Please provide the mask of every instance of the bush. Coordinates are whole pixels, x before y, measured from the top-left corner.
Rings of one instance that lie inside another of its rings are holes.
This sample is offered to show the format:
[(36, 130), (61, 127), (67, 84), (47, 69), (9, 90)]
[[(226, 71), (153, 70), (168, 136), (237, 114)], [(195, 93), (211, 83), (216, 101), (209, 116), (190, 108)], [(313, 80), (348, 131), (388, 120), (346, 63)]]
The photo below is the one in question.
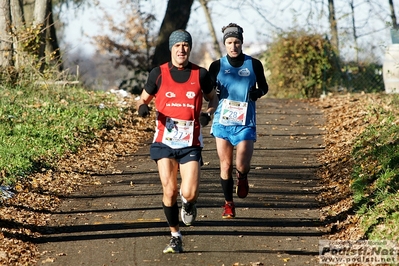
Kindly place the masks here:
[(335, 66), (335, 57), (329, 41), (319, 34), (310, 34), (303, 31), (293, 31), (281, 34), (270, 44), (267, 51), (264, 55), (266, 68), (272, 73), (268, 78), (271, 94), (278, 97), (293, 97), (298, 98), (307, 97), (307, 98), (320, 96), (323, 90), (323, 86), (327, 86), (330, 79), (337, 68)]

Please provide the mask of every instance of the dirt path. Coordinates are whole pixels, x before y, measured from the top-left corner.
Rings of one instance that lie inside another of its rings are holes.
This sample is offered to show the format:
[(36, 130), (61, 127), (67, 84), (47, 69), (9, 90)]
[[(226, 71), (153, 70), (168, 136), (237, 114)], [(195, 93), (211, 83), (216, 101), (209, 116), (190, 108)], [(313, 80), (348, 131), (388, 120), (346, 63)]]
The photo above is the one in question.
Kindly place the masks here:
[(323, 132), (320, 128), (324, 123), (321, 111), (299, 100), (263, 99), (258, 102), (258, 135), (249, 179), (250, 193), (246, 199), (236, 199), (237, 219), (225, 220), (221, 218), (223, 198), (219, 180), (218, 161), (213, 138), (209, 136), (209, 126), (204, 132), (206, 144), (203, 155), (205, 163), (203, 167), (198, 206), (198, 217), (194, 226), (181, 228), (185, 245), (185, 254), (161, 254), (170, 237), (161, 206), (161, 189), (155, 163), (149, 159), (148, 146), (143, 147), (134, 155), (117, 162), (116, 172), (97, 177), (101, 185), (87, 187), (65, 199), (58, 213), (53, 214), (47, 233), (38, 239), (41, 256), (38, 265), (160, 265), (164, 266), (189, 265), (320, 265), (318, 261), (318, 241), (321, 237), (318, 205), (315, 199), (317, 183), (315, 172), (318, 166), (317, 156), (323, 149)]

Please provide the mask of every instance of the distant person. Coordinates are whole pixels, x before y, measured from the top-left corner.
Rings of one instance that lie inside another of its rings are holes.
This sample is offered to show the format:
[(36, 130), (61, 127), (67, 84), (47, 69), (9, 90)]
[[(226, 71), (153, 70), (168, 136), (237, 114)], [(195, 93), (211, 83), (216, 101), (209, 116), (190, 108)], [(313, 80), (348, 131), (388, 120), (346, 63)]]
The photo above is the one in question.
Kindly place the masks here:
[(211, 133), (215, 138), (216, 142), (217, 151), (220, 163), (220, 180), (225, 200), (223, 210), (222, 218), (234, 218), (236, 214), (233, 198), (233, 190), (234, 186), (233, 173), (233, 156), (234, 148), (236, 148), (236, 174), (237, 180), (236, 189), (236, 193), (239, 198), (244, 198), (247, 196), (249, 189), (247, 176), (250, 170), (250, 165), (254, 149), (254, 143), (257, 139), (256, 128), (256, 101), (268, 92), (268, 84), (267, 84), (262, 63), (258, 60), (247, 55), (242, 52), (243, 38), (243, 28), (236, 24), (232, 23), (222, 28), (223, 36), (223, 42), (226, 49), (227, 55), (215, 61), (210, 65), (209, 72), (213, 83), (216, 88), (217, 94), (219, 99), (219, 103), (212, 122)]
[[(171, 232), (171, 240), (162, 253), (178, 253), (183, 252), (182, 235), (179, 228), (179, 212), (177, 197), (179, 192), (178, 183), (178, 171), (181, 177), (180, 193), (182, 205), (181, 212), (181, 218), (184, 224), (188, 226), (194, 222), (197, 214), (196, 204), (197, 200), (200, 174), (200, 168), (202, 164), (202, 157), (203, 139), (200, 127), (208, 125), (217, 106), (217, 97), (212, 85), (209, 74), (206, 69), (189, 62), (192, 45), (192, 38), (188, 31), (182, 30), (176, 30), (169, 36), (169, 48), (171, 52), (171, 61), (154, 68), (150, 73), (137, 105), (139, 115), (143, 117), (149, 116), (150, 111), (148, 105), (155, 97), (156, 121), (156, 131), (150, 149), (150, 157), (157, 163), (159, 175), (163, 190), (162, 206)], [(208, 101), (208, 107), (205, 112), (201, 112), (204, 96)]]

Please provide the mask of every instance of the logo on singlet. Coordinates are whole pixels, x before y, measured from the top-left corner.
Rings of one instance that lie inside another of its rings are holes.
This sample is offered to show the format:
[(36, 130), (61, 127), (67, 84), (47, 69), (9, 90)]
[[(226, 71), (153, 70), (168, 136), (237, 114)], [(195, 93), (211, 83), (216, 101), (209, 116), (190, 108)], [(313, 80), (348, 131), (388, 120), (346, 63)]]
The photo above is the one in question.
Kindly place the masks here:
[(173, 98), (177, 96), (172, 92), (166, 92), (165, 95), (167, 98)]
[(195, 92), (191, 91), (189, 91), (186, 93), (186, 97), (190, 99), (193, 99), (195, 96)]
[(243, 69), (239, 70), (238, 74), (239, 76), (243, 76), (246, 77), (250, 75), (250, 70), (249, 72), (248, 68)]

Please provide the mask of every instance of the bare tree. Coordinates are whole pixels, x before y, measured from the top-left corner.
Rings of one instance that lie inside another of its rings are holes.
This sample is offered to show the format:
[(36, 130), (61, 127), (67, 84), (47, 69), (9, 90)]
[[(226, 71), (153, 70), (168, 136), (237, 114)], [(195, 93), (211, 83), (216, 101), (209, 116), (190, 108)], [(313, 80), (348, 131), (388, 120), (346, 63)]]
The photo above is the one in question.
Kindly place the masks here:
[(44, 69), (44, 60), (45, 56), (46, 42), (45, 38), (46, 36), (46, 32), (45, 25), (47, 24), (46, 21), (47, 9), (49, 0), (36, 0), (35, 2), (34, 9), (33, 22), (33, 26), (38, 28), (40, 31), (38, 38), (39, 36), (39, 47), (37, 57), (38, 55), (38, 60), (41, 61), (40, 66), (41, 73)]
[(328, 0), (329, 20), (330, 29), (331, 39), (331, 43), (334, 50), (336, 51), (337, 55), (339, 55), (339, 39), (338, 35), (337, 22), (335, 14), (335, 9), (334, 0)]
[(393, 0), (388, 0), (389, 2), (390, 11), (391, 15), (392, 25), (393, 23), (393, 28), (398, 29), (399, 27), (398, 23), (397, 22), (395, 11), (394, 4), (393, 5)]
[(210, 12), (208, 8), (208, 0), (199, 0), (200, 3), (203, 9), (205, 14), (208, 27), (210, 33), (213, 41), (213, 47), (216, 57), (218, 58), (222, 57), (222, 52), (220, 47), (219, 42), (217, 38), (213, 24)]
[(52, 0), (48, 2), (47, 10), (46, 23), (47, 30), (46, 31), (46, 49), (45, 53), (49, 58), (49, 60), (52, 65), (56, 65), (60, 71), (63, 70), (63, 65), (61, 61), (61, 53), (57, 36), (57, 32), (54, 18), (54, 10), (52, 2)]
[(55, 28), (52, 9), (52, 4), (51, 0), (35, 0), (33, 14), (33, 18), (32, 25), (40, 30), (39, 38), (40, 42), (39, 48), (37, 52), (37, 57), (40, 62), (40, 66), (39, 68), (41, 72), (43, 71), (46, 63), (50, 63), (51, 61), (55, 64), (62, 70), (62, 66), (59, 61), (61, 56), (60, 57), (60, 53)]
[[(94, 36), (94, 41), (97, 47), (97, 53), (102, 54), (101, 58), (110, 62), (106, 66), (110, 65), (114, 68), (119, 70), (114, 75), (113, 81), (121, 81), (123, 78), (124, 89), (131, 90), (135, 87), (142, 89), (143, 84), (151, 67), (156, 36), (153, 32), (155, 17), (153, 14), (142, 11), (140, 0), (133, 1), (129, 0), (120, 0), (115, 3), (119, 8), (124, 8), (119, 13), (123, 19), (118, 18), (117, 22), (109, 8), (100, 7), (104, 15), (99, 24), (108, 33)], [(100, 73), (99, 79), (103, 78), (106, 74)]]
[(13, 65), (12, 54), (12, 45), (13, 41), (10, 33), (11, 29), (11, 19), (10, 4), (10, 0), (0, 0), (0, 68), (6, 68)]
[[(153, 32), (155, 17), (151, 12), (146, 12), (142, 11), (142, 0), (120, 0), (115, 3), (114, 7), (124, 9), (120, 11), (120, 17), (116, 20), (114, 15), (106, 8), (99, 6), (104, 15), (99, 23), (106, 33), (94, 36), (94, 41), (97, 47), (97, 52), (102, 54), (102, 58), (108, 58), (112, 66), (119, 71), (115, 75), (114, 82), (120, 81), (119, 88), (131, 91), (135, 91), (137, 87), (142, 88), (140, 85), (146, 78), (149, 71), (154, 67), (170, 60), (169, 41), (169, 36), (172, 31), (179, 29), (185, 29), (191, 14), (191, 7), (194, 0), (187, 1), (169, 0), (165, 14), (158, 35)], [(82, 66), (81, 71), (85, 71)]]
[(355, 46), (355, 55), (356, 53), (355, 59), (357, 63), (359, 59), (359, 52), (358, 39), (356, 26), (355, 19), (355, 9), (354, 0), (349, 0), (349, 3), (351, 11), (352, 30)]
[[(19, 0), (12, 0), (10, 1), (11, 7), (10, 5), (11, 13), (11, 18), (13, 30), (14, 31), (17, 29), (23, 29), (25, 24), (24, 16), (23, 15), (23, 10)], [(18, 67), (19, 69), (21, 60), (23, 48), (22, 47), (18, 41), (18, 37), (16, 35), (12, 35), (13, 39), (13, 43), (14, 59), (14, 64), (17, 69)]]
[(152, 32), (154, 27), (155, 16), (153, 14), (144, 12), (141, 9), (140, 1), (120, 0), (116, 2), (120, 8), (126, 9), (120, 12), (124, 19), (115, 21), (115, 16), (105, 8), (100, 7), (104, 14), (99, 25), (108, 30), (109, 34), (102, 34), (93, 37), (97, 47), (98, 52), (110, 55), (115, 63), (115, 67), (124, 66), (128, 69), (133, 71), (148, 72), (151, 67), (152, 54), (151, 49), (153, 49), (155, 36)]
[[(46, 56), (49, 62), (52, 60), (59, 63), (60, 55), (53, 17), (52, 4), (52, 0), (1, 0), (1, 15), (0, 22), (2, 41), (0, 46), (4, 46), (0, 55), (1, 66), (15, 66), (17, 69), (24, 64), (20, 59), (25, 57), (23, 52), (34, 54), (40, 65), (40, 70), (43, 70)], [(31, 27), (36, 30), (30, 31), (26, 29)], [(39, 49), (36, 49), (37, 44)]]
[(22, 28), (25, 23), (24, 17), (23, 14), (23, 10), (19, 0), (10, 0), (11, 15), (12, 17), (13, 26), (17, 28)]

